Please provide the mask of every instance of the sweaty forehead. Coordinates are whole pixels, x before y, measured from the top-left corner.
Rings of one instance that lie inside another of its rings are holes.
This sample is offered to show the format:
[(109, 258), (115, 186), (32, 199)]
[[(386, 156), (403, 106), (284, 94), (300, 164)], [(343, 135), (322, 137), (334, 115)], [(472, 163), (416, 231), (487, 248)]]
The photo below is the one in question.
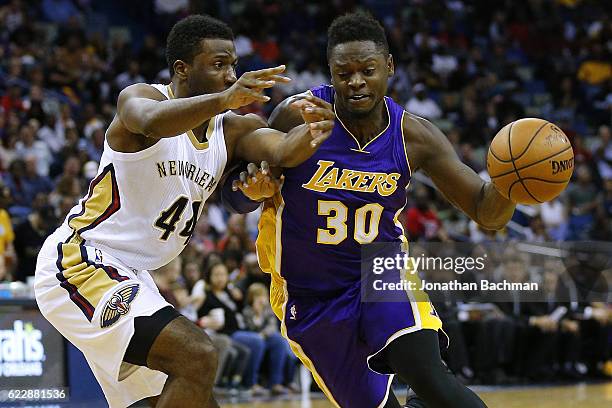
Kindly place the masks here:
[(372, 41), (350, 41), (352, 42), (340, 43), (333, 47), (331, 51), (329, 61), (330, 65), (342, 65), (352, 63), (364, 63), (370, 60), (385, 61), (387, 56), (383, 48)]
[(199, 59), (210, 59), (218, 57), (232, 59), (236, 59), (236, 54), (235, 47), (233, 41), (225, 39), (203, 39), (200, 43), (200, 48), (199, 52), (195, 55), (194, 60)]

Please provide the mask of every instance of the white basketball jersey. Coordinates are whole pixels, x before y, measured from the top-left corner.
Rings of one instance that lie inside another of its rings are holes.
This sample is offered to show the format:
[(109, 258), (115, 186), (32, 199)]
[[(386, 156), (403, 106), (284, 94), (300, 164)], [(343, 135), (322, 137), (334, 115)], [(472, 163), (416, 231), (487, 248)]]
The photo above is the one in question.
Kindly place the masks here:
[[(206, 142), (199, 143), (192, 131), (173, 137), (160, 139), (155, 145), (137, 153), (123, 153), (112, 150), (106, 141), (97, 176), (91, 182), (86, 196), (70, 212), (64, 223), (74, 230), (87, 244), (107, 251), (127, 265), (136, 270), (156, 269), (168, 263), (182, 252), (194, 229), (203, 207), (203, 203), (211, 195), (223, 173), (227, 160), (227, 153), (223, 130), (223, 113), (211, 118), (206, 134)], [(170, 88), (164, 85), (152, 85), (168, 98), (172, 97)]]

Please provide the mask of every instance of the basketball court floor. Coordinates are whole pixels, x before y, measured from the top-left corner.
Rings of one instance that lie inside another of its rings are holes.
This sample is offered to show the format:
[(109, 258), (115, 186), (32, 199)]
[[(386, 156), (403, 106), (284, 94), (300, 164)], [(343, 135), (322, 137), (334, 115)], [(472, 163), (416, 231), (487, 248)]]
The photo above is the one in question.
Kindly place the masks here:
[[(584, 384), (556, 387), (536, 387), (502, 388), (477, 387), (473, 388), (487, 404), (489, 408), (588, 408), (612, 408), (612, 382), (602, 384), (594, 384), (588, 385)], [(265, 401), (245, 404), (221, 404), (225, 408), (243, 408), (247, 407), (268, 408), (333, 408), (333, 406), (322, 397), (309, 397), (269, 402)]]

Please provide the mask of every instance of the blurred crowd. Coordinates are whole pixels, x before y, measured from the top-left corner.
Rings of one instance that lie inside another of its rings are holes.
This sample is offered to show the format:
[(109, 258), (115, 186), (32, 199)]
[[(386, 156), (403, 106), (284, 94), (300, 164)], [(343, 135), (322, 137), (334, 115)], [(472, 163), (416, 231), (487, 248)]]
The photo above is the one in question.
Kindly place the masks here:
[[(426, 242), (415, 244), (410, 248), (414, 256), (484, 259), (484, 268), (469, 268), (462, 274), (440, 267), (421, 271), (421, 278), (429, 282), (444, 283), (456, 281), (474, 286), (456, 290), (430, 290), (428, 294), (443, 322), (443, 328), (450, 339), (450, 345), (442, 351), (443, 357), (453, 372), (467, 383), (490, 384), (526, 384), (611, 378), (612, 370), (610, 333), (612, 328), (612, 317), (610, 284), (612, 267), (612, 245), (608, 242), (592, 242), (576, 241), (540, 246), (522, 241), (507, 243), (467, 243), (438, 245)], [(523, 289), (511, 290), (500, 285), (519, 284)], [(499, 285), (497, 290), (490, 290), (491, 284)]]
[[(285, 63), (293, 83), (270, 90), (271, 101), (264, 105), (254, 104), (242, 110), (265, 116), (288, 95), (329, 81), (325, 53), (326, 29), (335, 16), (359, 7), (369, 10), (385, 25), (396, 66), (395, 76), (390, 80), (389, 95), (414, 113), (430, 119), (445, 132), (462, 160), (486, 178), (486, 147), (499, 128), (516, 119), (534, 115), (557, 123), (571, 139), (575, 154), (575, 176), (563, 196), (536, 207), (520, 207), (508, 228), (498, 232), (484, 231), (448, 204), (426, 178), (417, 173), (408, 193), (409, 203), (402, 217), (411, 241), (466, 241), (483, 244), (516, 240), (539, 242), (575, 240), (612, 241), (612, 23), (609, 2), (572, 0), (487, 1), (359, 0), (310, 1), (236, 0), (231, 1), (145, 0), (135, 2), (78, 0), (0, 0), (0, 281), (26, 280), (33, 275), (37, 253), (44, 239), (86, 192), (89, 181), (95, 176), (104, 145), (104, 133), (115, 112), (116, 97), (122, 88), (138, 82), (168, 83), (169, 75), (164, 56), (164, 39), (173, 23), (191, 13), (208, 13), (227, 21), (235, 31), (239, 72)], [(229, 214), (214, 195), (206, 204), (195, 233), (181, 258), (153, 275), (167, 299), (211, 334), (221, 352), (223, 364), (216, 383), (227, 390), (241, 387), (256, 393), (266, 384), (270, 392), (282, 394), (294, 389), (295, 358), (280, 335), (264, 295), (269, 281), (257, 265), (253, 243), (257, 233), (258, 211), (244, 216)], [(535, 329), (550, 333), (539, 312), (508, 309), (505, 316), (514, 322), (538, 322)], [(484, 373), (502, 367), (503, 361), (458, 364)], [(576, 331), (573, 323), (556, 324), (558, 334), (572, 333), (592, 339), (592, 331)], [(596, 323), (609, 331), (610, 320)], [(449, 322), (458, 313), (450, 307)], [(465, 344), (490, 347), (471, 340)], [(473, 330), (487, 333), (487, 325)], [(513, 361), (510, 351), (502, 359)], [(609, 354), (597, 357), (601, 363)]]

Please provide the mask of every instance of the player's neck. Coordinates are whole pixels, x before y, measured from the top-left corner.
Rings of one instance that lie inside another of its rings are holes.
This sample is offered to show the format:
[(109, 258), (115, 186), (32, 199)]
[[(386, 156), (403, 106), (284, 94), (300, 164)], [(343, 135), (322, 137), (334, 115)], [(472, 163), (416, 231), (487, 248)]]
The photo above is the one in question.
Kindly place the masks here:
[(188, 89), (186, 85), (182, 85), (177, 81), (172, 81), (168, 86), (170, 87), (172, 94), (171, 93), (171, 98), (186, 98), (191, 96)]
[(366, 143), (381, 133), (387, 126), (390, 119), (383, 99), (371, 112), (363, 116), (357, 116), (350, 113), (345, 110), (340, 106), (336, 104), (336, 114), (349, 132), (362, 144)]
[[(178, 98), (183, 98), (190, 97), (189, 91), (186, 86), (182, 86), (176, 81), (172, 81), (169, 85), (171, 91), (171, 95), (169, 95), (171, 99)], [(208, 126), (209, 121), (206, 121), (201, 125), (193, 129), (192, 130), (197, 139), (200, 143), (205, 142), (205, 130)]]

